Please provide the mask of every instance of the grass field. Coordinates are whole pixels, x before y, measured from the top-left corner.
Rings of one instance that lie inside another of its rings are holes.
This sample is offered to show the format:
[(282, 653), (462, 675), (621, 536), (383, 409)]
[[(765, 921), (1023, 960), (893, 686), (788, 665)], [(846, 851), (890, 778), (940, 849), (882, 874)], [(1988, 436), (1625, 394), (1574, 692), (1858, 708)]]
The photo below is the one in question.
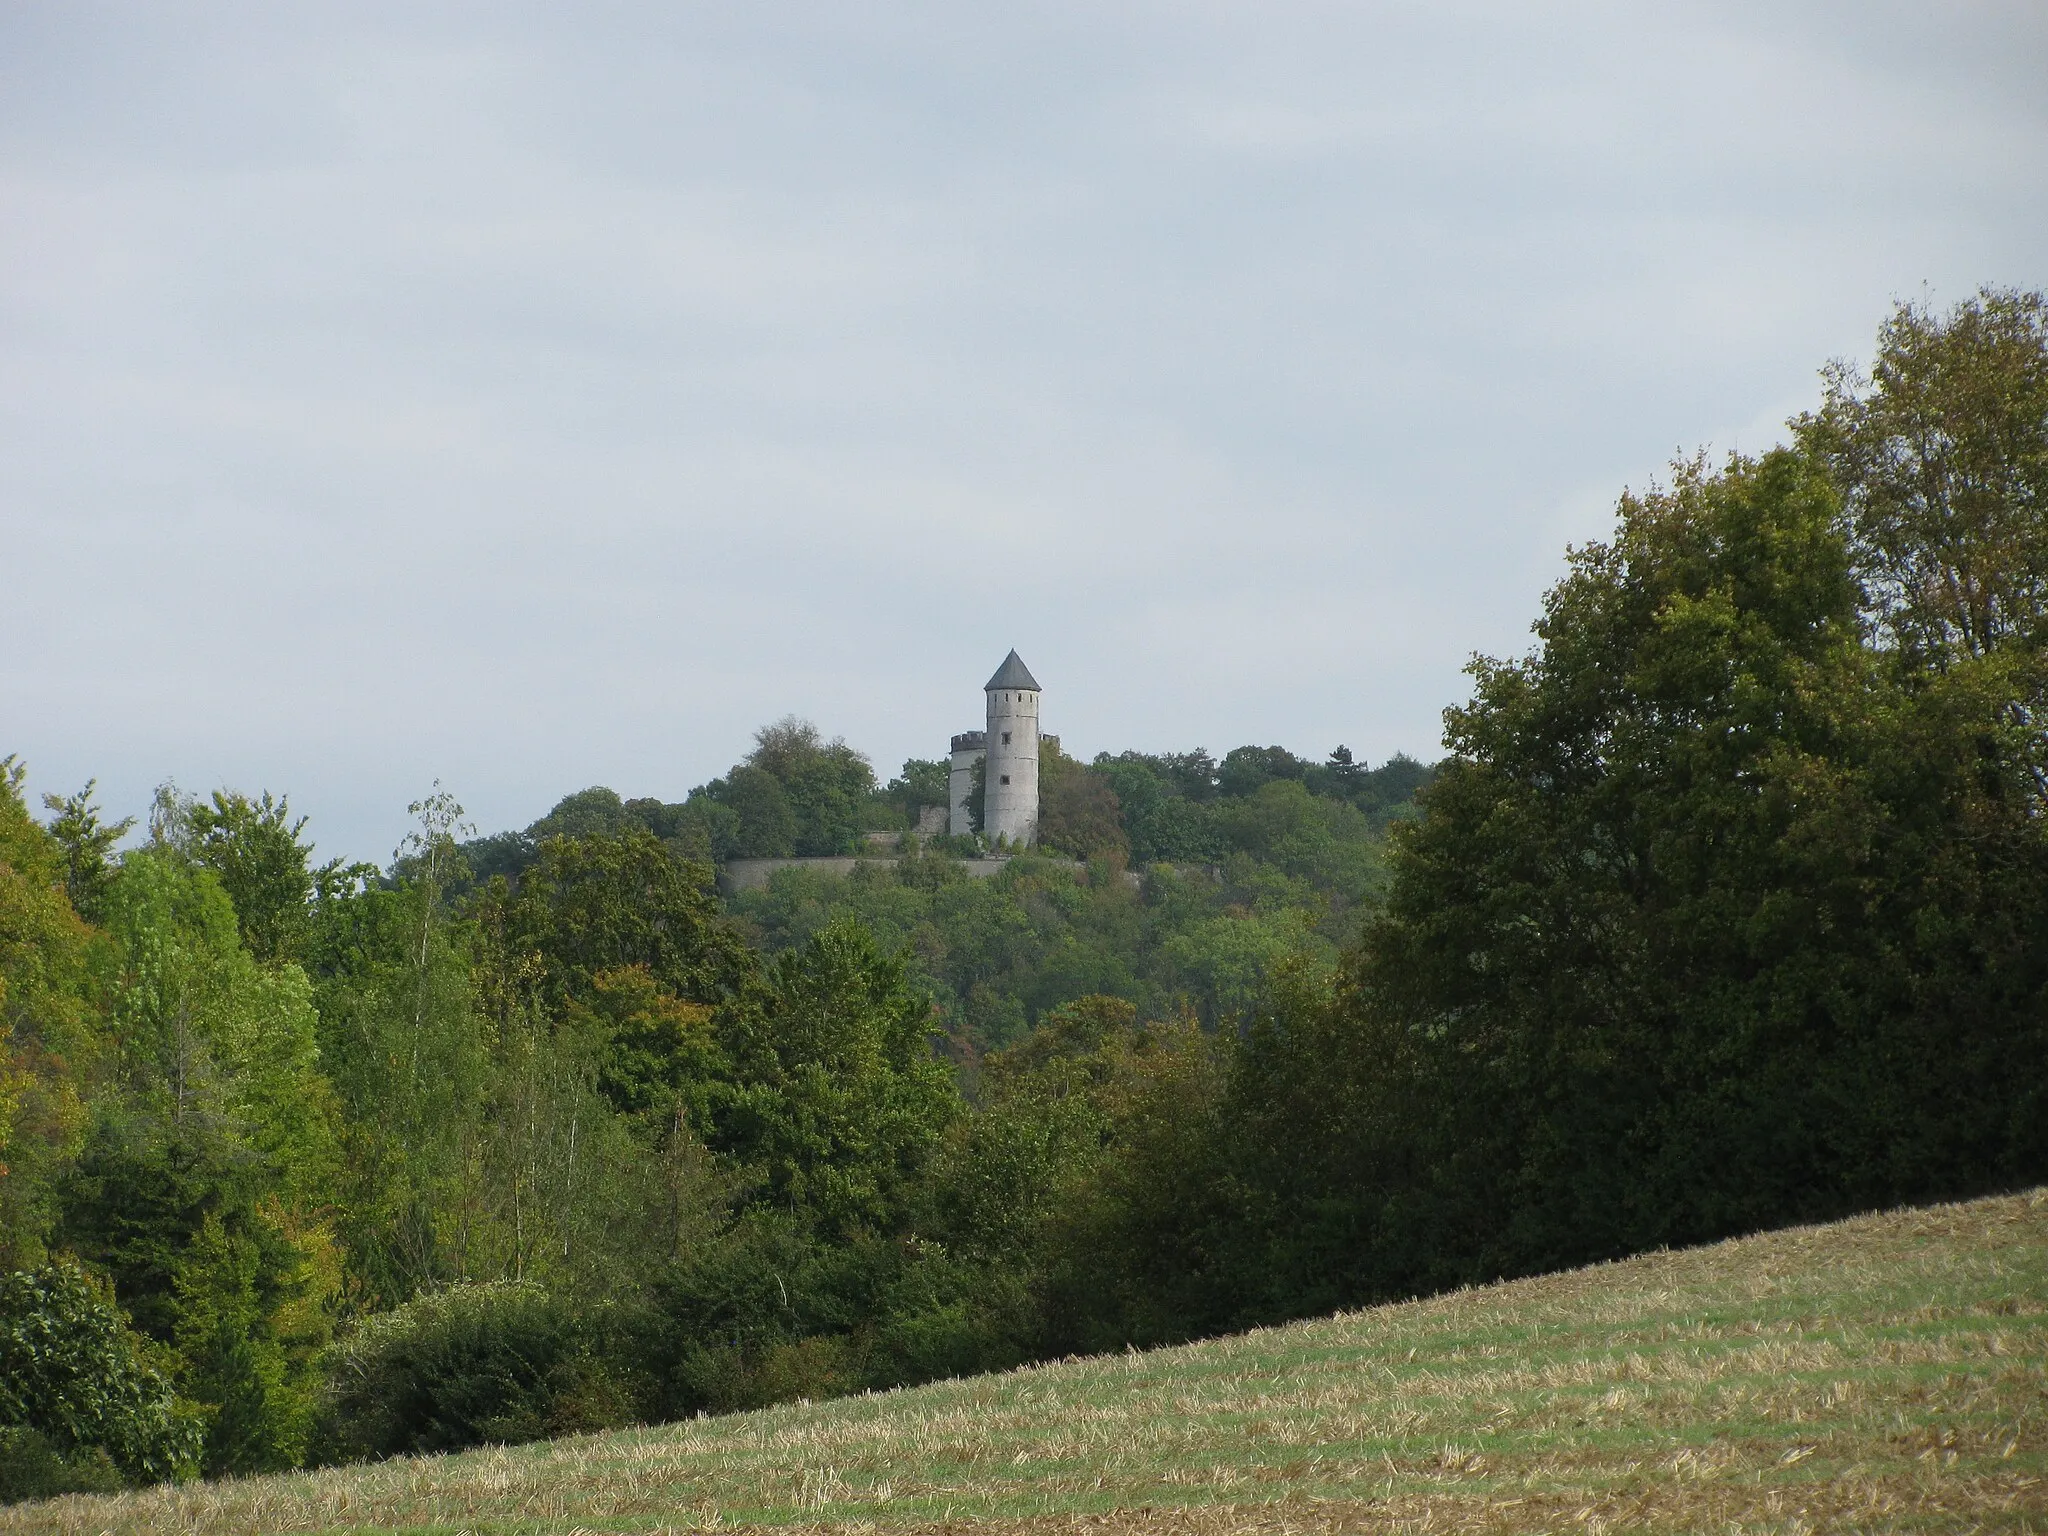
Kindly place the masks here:
[(2048, 1190), (1766, 1235), (1144, 1354), (1089, 1359), (877, 1395), (509, 1449), (0, 1509), (0, 1532), (650, 1532), (747, 1526), (1165, 1533), (1670, 1529), (1728, 1531), (2048, 1530)]

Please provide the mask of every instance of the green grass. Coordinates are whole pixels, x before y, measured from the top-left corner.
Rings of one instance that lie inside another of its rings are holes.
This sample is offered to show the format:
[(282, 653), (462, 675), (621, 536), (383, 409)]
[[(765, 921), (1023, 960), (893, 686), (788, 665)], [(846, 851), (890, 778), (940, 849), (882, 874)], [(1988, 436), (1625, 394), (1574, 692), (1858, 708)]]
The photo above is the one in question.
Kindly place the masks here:
[(750, 1525), (1176, 1532), (1738, 1530), (2048, 1530), (2048, 1190), (1765, 1235), (1149, 1353), (1087, 1359), (878, 1395), (462, 1455), (23, 1506), (0, 1512), (0, 1532), (650, 1532)]

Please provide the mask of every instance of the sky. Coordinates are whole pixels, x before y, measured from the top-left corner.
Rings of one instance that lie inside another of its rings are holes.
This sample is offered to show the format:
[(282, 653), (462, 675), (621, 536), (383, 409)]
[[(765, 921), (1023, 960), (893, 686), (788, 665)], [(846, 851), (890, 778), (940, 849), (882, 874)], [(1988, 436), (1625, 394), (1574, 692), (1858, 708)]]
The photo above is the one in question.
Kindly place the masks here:
[(288, 793), (323, 855), (386, 859), (437, 781), (484, 831), (523, 825), (586, 784), (676, 800), (744, 755), (756, 726), (793, 712), (868, 753), (882, 778), (982, 723), (982, 683), (1014, 646), (1044, 684), (1044, 722), (1074, 753), (1266, 744), (1433, 757), (1472, 654), (1517, 655), (1568, 545), (1604, 536), (1619, 492), (1658, 481), (1675, 455), (1769, 447), (1832, 357), (1863, 358), (1894, 302), (1954, 303), (1981, 285), (2048, 287), (2048, 5), (1828, 4), (959, 3), (127, 5), (0, 5), (0, 749), (27, 762), (31, 795), (97, 783), (111, 814), (143, 811), (156, 784)]

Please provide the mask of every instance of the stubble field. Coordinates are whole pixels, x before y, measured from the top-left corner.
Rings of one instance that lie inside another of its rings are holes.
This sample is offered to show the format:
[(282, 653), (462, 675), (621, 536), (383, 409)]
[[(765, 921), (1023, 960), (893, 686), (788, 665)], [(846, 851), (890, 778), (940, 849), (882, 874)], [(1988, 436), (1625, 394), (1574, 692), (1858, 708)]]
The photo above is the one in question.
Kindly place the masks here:
[(1221, 1536), (1226, 1532), (1715, 1530), (2048, 1531), (2048, 1190), (1764, 1235), (1159, 1351), (1074, 1361), (879, 1395), (454, 1456), (0, 1509), (0, 1532), (670, 1532), (742, 1527)]

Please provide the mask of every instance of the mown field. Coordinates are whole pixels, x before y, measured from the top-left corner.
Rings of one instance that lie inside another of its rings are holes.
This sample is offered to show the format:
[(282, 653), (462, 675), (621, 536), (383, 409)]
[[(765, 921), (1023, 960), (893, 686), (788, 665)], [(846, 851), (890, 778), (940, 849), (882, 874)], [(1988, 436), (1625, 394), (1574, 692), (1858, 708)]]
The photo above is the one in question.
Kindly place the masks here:
[(1179, 1532), (1737, 1530), (2048, 1530), (2048, 1190), (1765, 1235), (1144, 1354), (1088, 1359), (879, 1395), (463, 1455), (22, 1506), (0, 1512), (0, 1530), (62, 1533), (319, 1531), (654, 1532), (743, 1526)]

